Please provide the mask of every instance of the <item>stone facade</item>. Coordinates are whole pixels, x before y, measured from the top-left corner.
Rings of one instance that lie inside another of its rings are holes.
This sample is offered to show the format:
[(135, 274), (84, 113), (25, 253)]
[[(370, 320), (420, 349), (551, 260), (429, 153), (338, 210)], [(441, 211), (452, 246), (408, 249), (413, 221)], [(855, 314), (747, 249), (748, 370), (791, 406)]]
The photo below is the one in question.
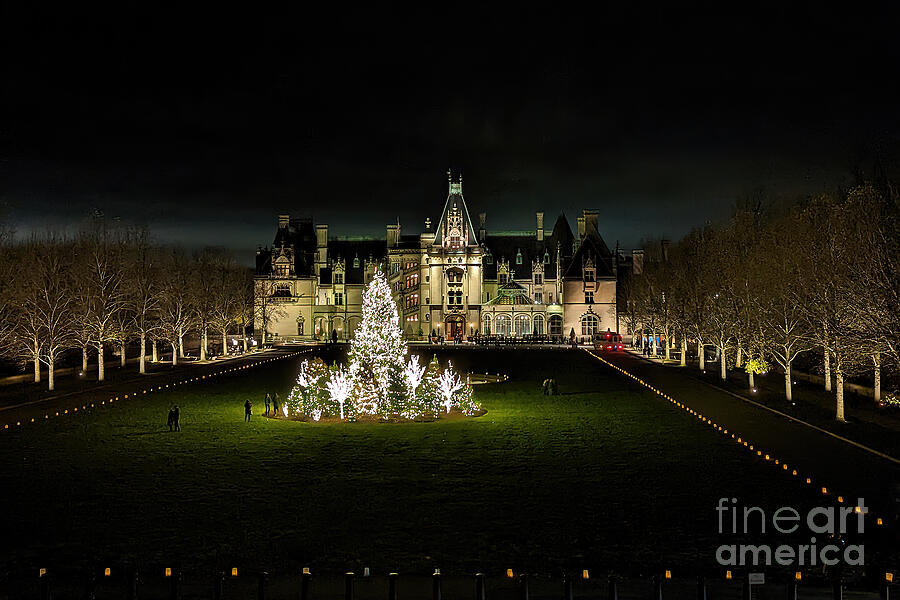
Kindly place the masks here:
[(383, 240), (358, 237), (328, 238), (328, 226), (281, 215), (272, 246), (258, 249), (256, 285), (257, 321), (264, 323), (267, 334), (277, 340), (327, 340), (335, 333), (340, 341), (349, 339), (361, 318), (361, 294), (377, 268), (384, 268), (399, 308), (401, 325), (409, 340), (425, 340), (434, 337), (470, 339), (477, 335), (569, 337), (573, 331), (577, 338), (616, 328), (616, 260), (598, 232), (598, 211), (584, 210), (574, 234), (562, 213), (551, 230), (544, 230), (544, 213), (537, 213), (535, 230), (489, 232), (485, 226), (485, 213), (479, 215), (479, 229), (474, 228), (463, 194), (462, 176), (456, 182), (448, 175), (448, 195), (436, 226), (426, 218), (424, 231), (414, 235), (403, 235), (399, 224), (388, 225)]

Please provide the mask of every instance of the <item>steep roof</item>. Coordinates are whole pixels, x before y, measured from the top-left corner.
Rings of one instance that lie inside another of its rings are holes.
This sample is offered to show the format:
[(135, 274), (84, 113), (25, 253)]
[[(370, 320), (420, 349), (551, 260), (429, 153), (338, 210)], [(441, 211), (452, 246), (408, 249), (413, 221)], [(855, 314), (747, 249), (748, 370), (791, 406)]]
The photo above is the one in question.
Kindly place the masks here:
[(315, 229), (312, 219), (306, 218), (292, 218), (286, 226), (277, 228), (271, 248), (260, 249), (257, 254), (256, 266), (258, 275), (268, 275), (271, 268), (272, 259), (280, 250), (282, 245), (287, 249), (293, 246), (294, 254), (294, 271), (298, 277), (307, 277), (312, 275), (314, 271), (314, 260), (316, 249), (316, 236)]
[(597, 277), (614, 277), (613, 264), (614, 257), (597, 230), (589, 223), (586, 227), (585, 236), (564, 273), (566, 278), (582, 278), (584, 266), (589, 259), (594, 264)]
[[(510, 274), (516, 279), (530, 279), (532, 275), (533, 262), (544, 263), (544, 277), (554, 279), (559, 268), (557, 250), (559, 246), (559, 256), (562, 260), (564, 272), (572, 253), (572, 241), (574, 237), (565, 217), (562, 213), (557, 220), (552, 233), (542, 241), (538, 241), (533, 231), (517, 232), (504, 232), (496, 234), (487, 233), (484, 240), (485, 254), (483, 261), (483, 271), (485, 279), (492, 280), (497, 279), (497, 263), (502, 259), (509, 263)], [(517, 257), (521, 252), (522, 258), (521, 265), (517, 261)], [(549, 264), (545, 262), (545, 256), (549, 256)], [(491, 258), (489, 263), (487, 259), (489, 254)]]
[(449, 184), (449, 193), (436, 230), (436, 234), (434, 242), (435, 245), (443, 245), (447, 227), (446, 226), (449, 215), (455, 211), (459, 211), (462, 217), (462, 226), (465, 231), (461, 233), (467, 241), (467, 245), (477, 245), (478, 241), (462, 192), (462, 177), (455, 183), (451, 180)]

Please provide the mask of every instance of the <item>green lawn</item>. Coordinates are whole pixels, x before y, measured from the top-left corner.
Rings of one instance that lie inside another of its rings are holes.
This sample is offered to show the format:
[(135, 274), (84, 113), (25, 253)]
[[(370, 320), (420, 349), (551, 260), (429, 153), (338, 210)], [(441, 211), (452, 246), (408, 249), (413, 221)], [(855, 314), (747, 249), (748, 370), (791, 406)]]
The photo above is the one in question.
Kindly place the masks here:
[[(265, 390), (288, 393), (298, 364), (289, 359), (211, 383), (150, 395), (97, 411), (27, 427), (0, 436), (3, 457), (0, 479), (8, 509), (2, 510), (6, 563), (111, 561), (183, 565), (187, 569), (238, 564), (278, 571), (303, 566), (340, 570), (363, 567), (425, 572), (436, 565), (448, 570), (592, 568), (645, 573), (662, 566), (694, 570), (715, 567), (715, 548), (725, 540), (717, 534), (715, 507), (719, 497), (737, 497), (742, 505), (805, 507), (809, 498), (796, 482), (773, 467), (755, 460), (699, 423), (578, 351), (513, 351), (471, 350), (452, 357), (457, 369), (509, 373), (509, 382), (476, 386), (477, 396), (489, 413), (464, 421), (381, 425), (299, 423), (255, 417), (244, 424), (242, 404), (249, 396), (260, 413)], [(169, 434), (164, 425), (168, 408), (175, 402), (181, 407), (183, 432)], [(558, 380), (561, 396), (542, 397), (539, 382), (550, 375)]]

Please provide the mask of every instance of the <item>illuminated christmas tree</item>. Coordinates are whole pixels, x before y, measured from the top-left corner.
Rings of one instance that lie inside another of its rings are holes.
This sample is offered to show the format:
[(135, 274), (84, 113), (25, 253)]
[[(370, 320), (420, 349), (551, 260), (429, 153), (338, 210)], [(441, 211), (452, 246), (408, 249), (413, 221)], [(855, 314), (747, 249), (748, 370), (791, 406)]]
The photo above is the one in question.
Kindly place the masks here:
[(407, 347), (401, 332), (397, 307), (384, 274), (376, 270), (373, 278), (365, 290), (362, 300), (362, 320), (356, 331), (349, 354), (350, 377), (365, 384), (373, 383), (379, 398), (379, 412), (398, 412), (403, 399), (403, 370), (406, 365)]

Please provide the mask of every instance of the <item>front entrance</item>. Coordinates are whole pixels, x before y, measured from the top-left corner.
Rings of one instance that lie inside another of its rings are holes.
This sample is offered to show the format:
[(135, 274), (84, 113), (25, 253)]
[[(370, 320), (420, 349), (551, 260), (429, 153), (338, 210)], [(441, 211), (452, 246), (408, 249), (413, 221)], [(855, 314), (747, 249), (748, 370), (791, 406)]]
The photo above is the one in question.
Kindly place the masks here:
[(446, 319), (446, 326), (445, 330), (447, 339), (463, 338), (465, 334), (465, 318), (461, 316), (451, 316)]

